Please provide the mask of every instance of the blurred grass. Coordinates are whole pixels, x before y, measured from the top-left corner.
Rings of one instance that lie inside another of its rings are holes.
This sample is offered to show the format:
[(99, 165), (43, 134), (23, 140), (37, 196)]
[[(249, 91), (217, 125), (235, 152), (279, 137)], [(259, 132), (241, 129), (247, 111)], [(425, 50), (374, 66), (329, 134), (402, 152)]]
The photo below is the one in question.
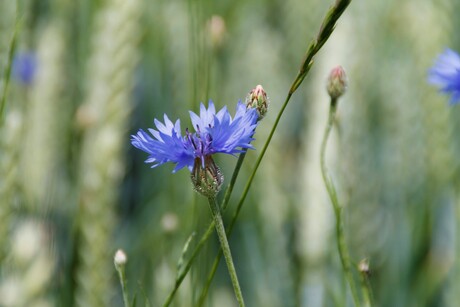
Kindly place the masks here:
[[(152, 170), (144, 164), (145, 154), (132, 148), (128, 135), (153, 125), (153, 118), (161, 118), (164, 113), (182, 120), (182, 127), (189, 125), (188, 111), (211, 98), (219, 108), (226, 104), (231, 110), (256, 84), (262, 84), (270, 96), (271, 110), (256, 130), (255, 152), (249, 151), (224, 220), (232, 216), (238, 196), (300, 64), (308, 42), (317, 31), (322, 17), (331, 3), (316, 0), (260, 1), (126, 1), (139, 5), (132, 15), (115, 1), (0, 1), (0, 76), (8, 68), (8, 52), (18, 16), (24, 18), (17, 37), (16, 54), (33, 51), (38, 61), (32, 85), (12, 77), (0, 129), (0, 161), (1, 249), (7, 253), (0, 260), (0, 306), (123, 306), (112, 257), (119, 247), (128, 253), (127, 276), (131, 298), (137, 291), (138, 305), (142, 305), (144, 291), (152, 306), (160, 306), (173, 286), (177, 262), (187, 239), (194, 230), (198, 238), (211, 220), (205, 200), (193, 193), (187, 171), (172, 175), (170, 164)], [(319, 170), (319, 144), (326, 120), (328, 101), (324, 83), (330, 68), (339, 63), (348, 71), (350, 90), (339, 103), (339, 124), (332, 136), (327, 158), (345, 208), (345, 228), (353, 261), (369, 258), (371, 271), (370, 280), (378, 306), (457, 306), (460, 302), (458, 251), (459, 193), (460, 109), (447, 106), (447, 98), (426, 83), (426, 74), (435, 56), (447, 46), (460, 52), (460, 41), (454, 30), (460, 25), (455, 13), (460, 7), (457, 0), (353, 2), (318, 57), (312, 71), (292, 100), (269, 148), (230, 241), (247, 306), (322, 306), (351, 305), (351, 299), (343, 303), (343, 278), (335, 248), (332, 213)], [(200, 255), (174, 301), (174, 306), (194, 306), (219, 246), (215, 237)], [(208, 306), (236, 306), (225, 265), (220, 266), (210, 290)], [(216, 158), (228, 181), (236, 159), (222, 156)], [(226, 28), (210, 29), (212, 16), (221, 16)], [(95, 189), (94, 176), (102, 176)], [(16, 246), (25, 241), (26, 250)], [(5, 78), (0, 83), (3, 93)]]

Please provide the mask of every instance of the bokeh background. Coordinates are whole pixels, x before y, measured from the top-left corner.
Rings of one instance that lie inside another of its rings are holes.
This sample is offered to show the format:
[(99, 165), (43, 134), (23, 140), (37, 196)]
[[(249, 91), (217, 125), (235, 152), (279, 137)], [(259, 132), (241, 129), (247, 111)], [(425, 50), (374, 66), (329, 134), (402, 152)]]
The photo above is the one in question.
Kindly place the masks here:
[[(212, 99), (219, 108), (226, 105), (232, 110), (256, 84), (262, 84), (270, 97), (270, 112), (257, 128), (255, 150), (249, 151), (224, 220), (228, 223), (249, 174), (300, 65), (309, 42), (314, 37), (331, 1), (271, 0), (228, 1), (192, 0), (1, 0), (0, 5), (0, 86), (2, 98), (12, 64), (0, 129), (0, 306), (123, 306), (121, 290), (113, 262), (114, 252), (120, 247), (128, 254), (127, 272), (129, 296), (137, 297), (137, 306), (161, 306), (174, 284), (179, 257), (189, 258), (191, 251), (182, 252), (185, 242), (195, 231), (189, 251), (211, 221), (206, 199), (193, 192), (187, 170), (172, 175), (172, 164), (152, 169), (144, 163), (146, 154), (131, 147), (130, 136), (140, 128), (153, 127), (153, 118), (181, 118), (183, 128), (189, 125), (188, 110), (198, 110), (199, 103)], [(341, 269), (335, 243), (333, 211), (319, 171), (319, 150), (329, 105), (324, 83), (331, 68), (340, 63), (348, 73), (349, 91), (339, 102), (338, 123), (330, 138), (327, 159), (345, 209), (345, 230), (353, 263), (369, 260), (372, 291), (377, 306), (458, 306), (460, 302), (459, 232), (460, 180), (460, 107), (448, 105), (448, 98), (427, 83), (427, 73), (436, 56), (447, 47), (460, 51), (458, 0), (353, 1), (338, 23), (337, 28), (316, 59), (310, 74), (294, 95), (257, 174), (230, 241), (247, 306), (352, 306)], [(194, 307), (219, 246), (214, 236), (203, 249), (171, 305)], [(206, 302), (207, 306), (237, 306), (226, 267), (221, 263)], [(218, 156), (217, 161), (229, 180), (236, 160), (232, 156)], [(16, 43), (9, 62), (13, 36)]]

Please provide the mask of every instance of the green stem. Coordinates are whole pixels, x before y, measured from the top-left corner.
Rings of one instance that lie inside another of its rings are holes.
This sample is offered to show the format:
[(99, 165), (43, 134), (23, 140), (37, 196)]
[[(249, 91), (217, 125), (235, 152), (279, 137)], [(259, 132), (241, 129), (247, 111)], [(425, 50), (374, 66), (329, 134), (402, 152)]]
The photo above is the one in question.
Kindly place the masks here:
[[(366, 261), (365, 263), (366, 265), (366, 269), (362, 269), (360, 265), (359, 267), (360, 275), (361, 287), (363, 295), (364, 306), (367, 307), (374, 306), (373, 299), (372, 289), (370, 284), (369, 275), (368, 263), (366, 259), (361, 261)], [(362, 265), (362, 263), (359, 264)]]
[(368, 282), (369, 281), (365, 279), (363, 277), (362, 281), (362, 285), (361, 283), (363, 296), (364, 305), (365, 307), (369, 307), (373, 306), (372, 300), (372, 296)]
[(123, 298), (124, 304), (125, 307), (130, 307), (130, 306), (127, 289), (127, 284), (125, 271), (124, 266), (116, 266), (117, 271), (118, 271), (120, 282), (122, 289)]
[(333, 182), (327, 170), (325, 159), (327, 141), (331, 130), (335, 120), (335, 115), (337, 107), (337, 98), (331, 99), (331, 103), (328, 120), (321, 146), (320, 160), (322, 175), (333, 206), (336, 220), (336, 226), (337, 246), (343, 270), (349, 285), (355, 305), (356, 306), (360, 306), (360, 302), (357, 290), (351, 269), (351, 265), (350, 258), (343, 230), (342, 211)]
[[(201, 306), (203, 305), (208, 293), (209, 289), (209, 288), (217, 270), (218, 265), (221, 259), (223, 254), (221, 248), (218, 253), (218, 254), (214, 260), (211, 270), (208, 276), (207, 281), (203, 289), (198, 301), (197, 306)], [(236, 211), (233, 216), (229, 226), (227, 230), (227, 236), (230, 236), (232, 232), (234, 226), (237, 219), (242, 206), (243, 202), (240, 201), (236, 210)], [(224, 197), (223, 208), (225, 209), (229, 199)], [(231, 184), (230, 183), (229, 187), (233, 185)], [(235, 172), (236, 170), (238, 168), (235, 168)], [(231, 189), (230, 191), (229, 195), (231, 193)], [(228, 193), (229, 189), (227, 189)], [(226, 195), (227, 197), (227, 192)]]
[(201, 238), (197, 245), (193, 251), (191, 256), (187, 263), (177, 278), (173, 290), (169, 294), (164, 303), (162, 307), (166, 307), (170, 305), (173, 299), (183, 280), (189, 271), (195, 259), (198, 255), (205, 243), (211, 235), (215, 226), (215, 222), (213, 220), (208, 227), (208, 228)]
[[(212, 234), (215, 226), (214, 220), (212, 220), (206, 231), (202, 236), (200, 240), (193, 251), (191, 256), (184, 268), (180, 273), (177, 278), (174, 287), (168, 296), (163, 305), (163, 307), (166, 307), (170, 305), (175, 295), (183, 280), (187, 274), (191, 267), (194, 261), (204, 244)], [(228, 202), (230, 198), (235, 183), (239, 173), (239, 171), (246, 155), (246, 148), (241, 154), (240, 154), (236, 165), (230, 182), (226, 190), (223, 201), (221, 207), (223, 211), (228, 207)]]
[(215, 224), (216, 232), (217, 232), (223, 253), (227, 266), (233, 286), (234, 290), (238, 303), (240, 307), (244, 307), (245, 306), (241, 290), (232, 258), (231, 251), (228, 242), (224, 226), (220, 212), (220, 210), (215, 198), (210, 197), (208, 198), (210, 207)]
[(0, 127), (2, 126), (4, 118), (4, 114), (5, 110), (6, 102), (11, 75), (12, 66), (13, 58), (15, 52), (18, 32), (19, 30), (19, 23), (17, 20), (14, 32), (10, 43), (8, 54), (8, 60), (6, 68), (4, 73), (3, 80), (4, 80), (2, 96), (0, 100)]
[(241, 167), (246, 155), (247, 149), (245, 148), (240, 154), (237, 163), (233, 172), (232, 177), (224, 195), (221, 206), (222, 210), (226, 210), (232, 192)]
[[(230, 182), (226, 190), (221, 206), (222, 210), (226, 210), (235, 183), (239, 173), (239, 171), (246, 155), (247, 149), (244, 149), (240, 155), (236, 165)], [(214, 260), (211, 270), (209, 274), (205, 285), (201, 293), (198, 301), (197, 306), (202, 306), (208, 294), (209, 288), (217, 270), (218, 265), (222, 256), (222, 251), (220, 248), (218, 254)], [(227, 237), (231, 234), (237, 215), (234, 215), (229, 227), (227, 231)], [(213, 226), (214, 224), (209, 225)], [(239, 211), (239, 209), (236, 210)]]
[[(198, 302), (196, 306), (199, 307), (203, 306), (204, 303), (206, 299), (211, 284), (217, 270), (218, 265), (222, 257), (222, 251), (220, 248), (218, 254), (216, 257), (213, 263), (205, 285), (200, 295)], [(231, 234), (227, 231), (227, 235)]]

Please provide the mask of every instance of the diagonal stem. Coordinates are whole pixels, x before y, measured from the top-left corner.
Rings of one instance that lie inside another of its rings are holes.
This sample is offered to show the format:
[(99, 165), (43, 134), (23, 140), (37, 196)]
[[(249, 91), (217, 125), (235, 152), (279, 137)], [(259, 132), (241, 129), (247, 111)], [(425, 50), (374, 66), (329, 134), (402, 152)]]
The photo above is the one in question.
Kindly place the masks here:
[(226, 210), (232, 192), (241, 167), (246, 155), (247, 149), (245, 148), (240, 154), (231, 179), (229, 184), (225, 192), (222, 202), (221, 206), (222, 210)]
[(328, 39), (334, 29), (336, 22), (351, 2), (351, 0), (337, 0), (334, 5), (330, 7), (323, 21), (319, 32), (316, 39), (310, 42), (305, 58), (295, 79), (293, 82), (285, 100), (276, 118), (273, 126), (257, 160), (240, 198), (236, 212), (229, 229), (231, 228), (239, 213), (251, 186), (260, 164), (270, 143), (275, 131), (292, 95), (303, 81), (313, 64), (313, 59), (316, 54)]
[(8, 54), (8, 59), (6, 67), (4, 73), (3, 77), (4, 81), (2, 95), (0, 101), (0, 127), (2, 126), (4, 119), (4, 115), (9, 86), (11, 75), (13, 59), (15, 52), (20, 24), (17, 18), (16, 24), (10, 44)]
[(198, 243), (193, 251), (191, 256), (184, 268), (178, 276), (175, 282), (174, 287), (164, 302), (163, 307), (169, 306), (174, 298), (176, 293), (185, 277), (189, 271), (194, 261), (198, 255), (204, 245), (213, 232), (215, 225), (214, 221), (212, 221)]

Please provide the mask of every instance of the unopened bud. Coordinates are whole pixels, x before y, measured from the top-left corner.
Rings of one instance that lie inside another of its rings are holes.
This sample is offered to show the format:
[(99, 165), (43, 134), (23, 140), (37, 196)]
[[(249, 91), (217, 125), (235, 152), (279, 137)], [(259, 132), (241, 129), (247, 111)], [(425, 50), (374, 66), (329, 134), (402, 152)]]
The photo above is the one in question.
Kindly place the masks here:
[(338, 98), (343, 95), (346, 91), (348, 84), (348, 82), (346, 74), (344, 70), (341, 66), (337, 66), (331, 70), (330, 74), (327, 81), (327, 89), (328, 93), (332, 99), (334, 99)]
[(360, 261), (358, 265), (358, 270), (359, 270), (361, 274), (368, 275), (370, 274), (369, 262), (367, 258), (365, 258)]
[(211, 156), (206, 156), (204, 159), (204, 167), (200, 158), (196, 158), (192, 172), (191, 177), (194, 189), (201, 194), (207, 197), (215, 197), (220, 190), (223, 183), (224, 178), (220, 168), (216, 165)]
[(257, 85), (254, 89), (250, 91), (246, 98), (245, 102), (248, 109), (250, 108), (254, 108), (257, 110), (258, 116), (258, 120), (260, 120), (264, 117), (268, 110), (269, 102), (269, 100), (266, 93), (261, 85)]
[(114, 259), (114, 263), (116, 268), (119, 269), (120, 267), (124, 267), (127, 261), (127, 257), (124, 251), (120, 249), (115, 253)]

